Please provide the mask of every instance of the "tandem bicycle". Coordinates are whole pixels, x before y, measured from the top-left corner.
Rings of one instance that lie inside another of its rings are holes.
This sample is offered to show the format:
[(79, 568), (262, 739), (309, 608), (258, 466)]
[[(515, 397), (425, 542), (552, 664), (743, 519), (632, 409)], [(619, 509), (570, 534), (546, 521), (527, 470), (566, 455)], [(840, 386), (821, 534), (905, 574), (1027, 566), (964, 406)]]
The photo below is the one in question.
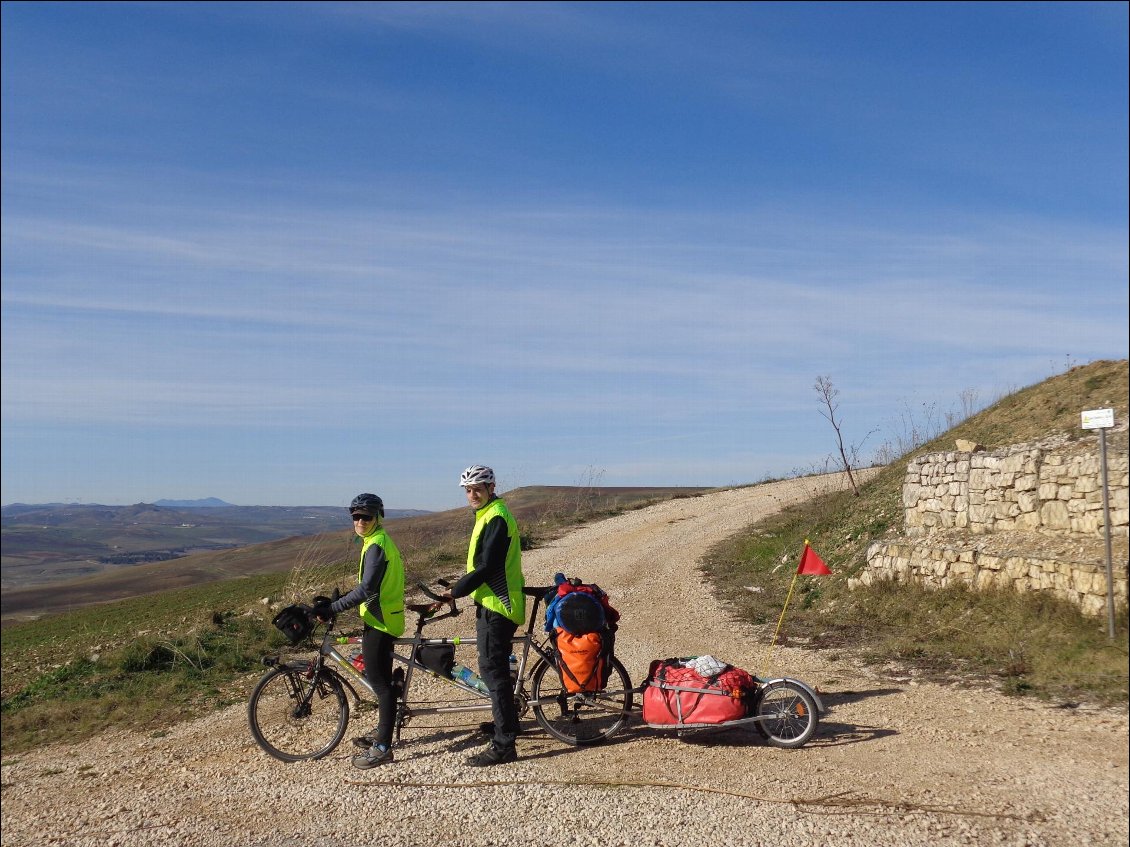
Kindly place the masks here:
[[(315, 657), (284, 661), (276, 654), (262, 659), (269, 669), (252, 691), (246, 712), (253, 740), (269, 755), (286, 762), (320, 759), (331, 753), (346, 736), (351, 711), (376, 695), (363, 673), (338, 646), (359, 643), (359, 636), (338, 634), (333, 618), (323, 625), (310, 615), (308, 606), (292, 606), (301, 625), (289, 636), (294, 646), (308, 640), (320, 625), (325, 626)], [(623, 665), (612, 655), (606, 686), (600, 691), (571, 692), (564, 683), (549, 636), (535, 630), (539, 607), (551, 587), (525, 587), (524, 592), (531, 601), (527, 625), (514, 636), (514, 695), (520, 718), (531, 712), (539, 725), (551, 736), (568, 745), (587, 745), (609, 739), (625, 725), (632, 711), (635, 691)], [(490, 695), (472, 682), (438, 673), (427, 652), (475, 644), (475, 636), (426, 637), (425, 628), (462, 613), (454, 600), (444, 614), (440, 596), (421, 583), (418, 587), (433, 602), (405, 605), (417, 617), (414, 634), (394, 640), (395, 737), (417, 716), (491, 711)], [(439, 704), (417, 698), (413, 684), (423, 676), (449, 687), (450, 699)]]

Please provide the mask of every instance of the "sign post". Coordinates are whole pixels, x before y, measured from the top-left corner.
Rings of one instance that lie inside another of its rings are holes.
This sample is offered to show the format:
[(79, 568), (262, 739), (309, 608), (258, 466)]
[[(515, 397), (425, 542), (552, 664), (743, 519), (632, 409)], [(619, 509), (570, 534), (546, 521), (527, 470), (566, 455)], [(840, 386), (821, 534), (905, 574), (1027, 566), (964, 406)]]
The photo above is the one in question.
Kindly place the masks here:
[(1100, 433), (1100, 459), (1105, 540), (1108, 629), (1108, 638), (1113, 641), (1115, 636), (1115, 621), (1114, 612), (1112, 550), (1109, 504), (1106, 439), (1106, 429), (1114, 427), (1114, 410), (1110, 408), (1083, 411), (1081, 415), (1083, 429), (1098, 429)]

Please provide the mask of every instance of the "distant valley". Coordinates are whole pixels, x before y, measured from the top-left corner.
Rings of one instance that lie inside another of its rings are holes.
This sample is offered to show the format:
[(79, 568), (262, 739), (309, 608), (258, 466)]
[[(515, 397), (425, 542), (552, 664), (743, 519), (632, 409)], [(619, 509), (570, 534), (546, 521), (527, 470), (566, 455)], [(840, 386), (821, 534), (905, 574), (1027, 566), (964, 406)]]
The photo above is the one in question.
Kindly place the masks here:
[[(123, 507), (61, 505), (29, 506), (14, 504), (3, 509), (5, 591), (0, 596), (0, 625), (91, 605), (225, 581), (340, 563), (342, 574), (352, 574), (358, 549), (350, 524), (342, 525), (345, 511), (339, 507), (280, 508), (221, 506), (172, 509), (155, 504)], [(531, 542), (553, 536), (548, 527), (570, 526), (583, 517), (606, 516), (674, 497), (692, 497), (712, 489), (693, 487), (600, 487), (528, 486), (502, 494)], [(387, 524), (414, 579), (461, 572), (473, 516), (466, 506), (443, 511), (389, 510)], [(172, 561), (156, 558), (145, 562), (116, 564), (80, 559), (84, 546), (88, 554), (98, 541), (98, 555), (126, 556), (121, 550), (104, 553), (114, 543), (125, 549), (127, 539), (149, 555), (180, 548), (169, 539), (179, 533), (193, 533), (193, 543), (225, 543), (224, 549), (197, 547)], [(251, 529), (261, 533), (275, 530), (274, 540), (243, 542)], [(7, 583), (9, 570), (24, 577), (23, 583)], [(61, 552), (58, 548), (69, 539), (76, 549)], [(27, 540), (38, 531), (38, 547)], [(22, 558), (9, 553), (23, 547)], [(40, 565), (34, 563), (35, 550), (39, 550)], [(236, 510), (222, 521), (225, 509)]]
[[(5, 591), (95, 575), (119, 568), (169, 560), (200, 552), (223, 550), (287, 538), (350, 529), (345, 507), (292, 507), (236, 506), (214, 498), (202, 500), (167, 500), (123, 506), (88, 504), (8, 504), (1, 509), (2, 547), (0, 551), (0, 585)], [(419, 510), (389, 510), (389, 519), (429, 514)]]

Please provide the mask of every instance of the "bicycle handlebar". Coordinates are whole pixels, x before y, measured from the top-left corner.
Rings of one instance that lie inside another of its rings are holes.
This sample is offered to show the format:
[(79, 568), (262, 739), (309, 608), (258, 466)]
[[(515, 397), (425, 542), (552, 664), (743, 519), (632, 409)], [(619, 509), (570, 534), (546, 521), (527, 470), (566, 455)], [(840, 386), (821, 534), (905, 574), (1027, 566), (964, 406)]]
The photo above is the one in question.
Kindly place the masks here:
[[(450, 606), (450, 612), (444, 617), (457, 615), (461, 612), (457, 607), (454, 598), (442, 596), (432, 591), (430, 587), (421, 582), (417, 582), (417, 586), (426, 596), (434, 601), (433, 615), (441, 605), (446, 604)], [(439, 579), (436, 583), (444, 588), (449, 587), (449, 585), (445, 580)]]
[(443, 597), (434, 592), (425, 584), (419, 581), (416, 586), (427, 596), (433, 600), (441, 602), (445, 602)]
[[(418, 614), (423, 618), (428, 618), (430, 622), (450, 617), (458, 616), (461, 612), (456, 605), (455, 599), (438, 594), (425, 584), (419, 581), (416, 587), (434, 602), (429, 605), (420, 605), (408, 604), (406, 608)], [(326, 626), (326, 635), (335, 628), (337, 614), (331, 614), (328, 619), (323, 620), (313, 616), (311, 607), (304, 605), (302, 607), (313, 621), (315, 626), (319, 624)], [(332, 598), (321, 595), (314, 597), (314, 603), (327, 602), (338, 599), (341, 595), (339, 589), (335, 587)], [(449, 605), (451, 610), (442, 616), (436, 617), (436, 613), (444, 605)], [(436, 583), (445, 588), (449, 587), (447, 580), (439, 579)]]

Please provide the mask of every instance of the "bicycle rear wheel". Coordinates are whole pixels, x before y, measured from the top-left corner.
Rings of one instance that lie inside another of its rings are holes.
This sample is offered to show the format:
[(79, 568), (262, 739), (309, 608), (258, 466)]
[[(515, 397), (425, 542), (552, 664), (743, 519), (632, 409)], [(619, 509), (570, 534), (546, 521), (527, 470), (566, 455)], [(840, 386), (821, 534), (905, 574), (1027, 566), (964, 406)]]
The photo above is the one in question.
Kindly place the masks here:
[(346, 732), (349, 716), (348, 700), (340, 680), (329, 671), (322, 671), (316, 679), (308, 676), (308, 665), (277, 666), (265, 674), (252, 693), (248, 705), (248, 721), (253, 738), (262, 749), (275, 758), (288, 762), (317, 759), (329, 754), (341, 741)]
[(756, 723), (757, 730), (772, 746), (790, 749), (800, 747), (808, 741), (816, 730), (819, 719), (818, 711), (815, 701), (803, 688), (787, 681), (778, 681), (759, 689), (752, 717), (760, 718)]
[(617, 659), (612, 658), (608, 684), (602, 691), (585, 693), (570, 693), (564, 686), (560, 673), (556, 667), (542, 659), (533, 671), (532, 682), (533, 711), (537, 721), (550, 735), (563, 742), (574, 746), (598, 743), (612, 736), (624, 726), (631, 710), (633, 690), (627, 672)]

